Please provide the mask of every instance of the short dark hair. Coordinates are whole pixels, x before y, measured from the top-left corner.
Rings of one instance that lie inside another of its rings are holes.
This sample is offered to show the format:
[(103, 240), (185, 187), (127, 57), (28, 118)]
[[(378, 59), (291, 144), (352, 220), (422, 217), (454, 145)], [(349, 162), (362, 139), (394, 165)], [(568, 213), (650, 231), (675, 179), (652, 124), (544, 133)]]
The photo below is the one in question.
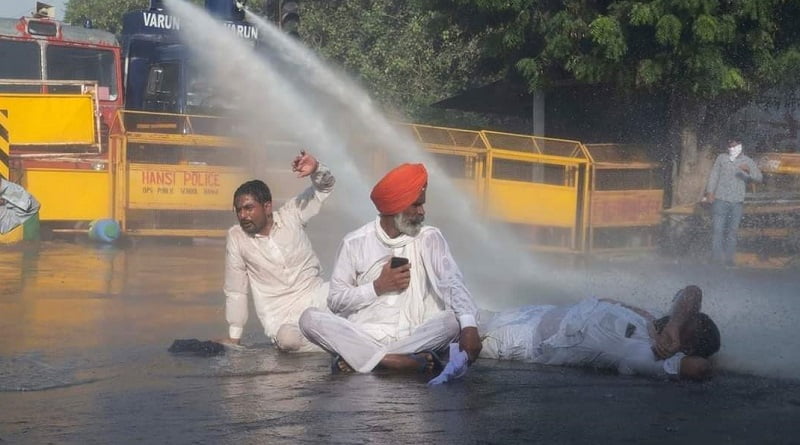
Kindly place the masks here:
[(694, 337), (690, 344), (692, 354), (702, 357), (707, 358), (719, 351), (721, 344), (721, 339), (719, 329), (710, 317), (706, 314), (701, 312), (697, 314), (697, 329)]
[(262, 180), (251, 180), (240, 185), (236, 190), (233, 197), (234, 205), (235, 206), (236, 199), (240, 196), (247, 195), (251, 195), (258, 203), (263, 204), (272, 201), (271, 191), (267, 185)]
[[(706, 314), (701, 312), (696, 315), (697, 324), (695, 334), (688, 344), (682, 345), (690, 351), (692, 355), (707, 358), (719, 351), (721, 344), (721, 336), (718, 328), (711, 318)], [(657, 331), (659, 334), (671, 317), (669, 315), (653, 321)]]

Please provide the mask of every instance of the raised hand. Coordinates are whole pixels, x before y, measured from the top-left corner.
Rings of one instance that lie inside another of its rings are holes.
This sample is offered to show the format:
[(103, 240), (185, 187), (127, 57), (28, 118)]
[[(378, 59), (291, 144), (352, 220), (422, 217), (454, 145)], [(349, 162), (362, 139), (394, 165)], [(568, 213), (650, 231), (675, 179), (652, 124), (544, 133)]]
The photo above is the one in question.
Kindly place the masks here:
[(308, 176), (316, 171), (318, 167), (319, 163), (314, 157), (308, 154), (307, 154), (303, 149), (298, 156), (293, 160), (292, 165), (292, 171), (297, 173), (297, 177), (300, 178)]

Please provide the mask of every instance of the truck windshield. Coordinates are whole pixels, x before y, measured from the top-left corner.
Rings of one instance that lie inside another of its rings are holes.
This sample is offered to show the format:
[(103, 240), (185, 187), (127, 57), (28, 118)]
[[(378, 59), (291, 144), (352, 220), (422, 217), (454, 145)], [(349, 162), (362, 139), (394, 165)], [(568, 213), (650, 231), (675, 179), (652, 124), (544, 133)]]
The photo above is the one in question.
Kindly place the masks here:
[[(101, 99), (115, 100), (118, 96), (114, 55), (112, 51), (89, 48), (83, 48), (51, 45), (46, 48), (47, 76), (48, 80), (86, 80), (97, 81), (101, 90)], [(50, 91), (56, 93), (60, 92), (64, 93), (76, 91), (75, 87), (51, 87)], [(107, 97), (104, 97), (104, 90), (107, 91)]]
[[(0, 40), (0, 60), (5, 61), (0, 64), (0, 79), (14, 79), (37, 80), (41, 80), (40, 48), (37, 42), (25, 41)], [(19, 85), (9, 85), (0, 81), (0, 92), (36, 92), (40, 90), (40, 86), (32, 85), (27, 86)]]
[(212, 83), (213, 83), (200, 68), (191, 63), (187, 68), (186, 110), (188, 114), (202, 115), (221, 116), (233, 109), (233, 104), (236, 103), (236, 99), (218, 90)]

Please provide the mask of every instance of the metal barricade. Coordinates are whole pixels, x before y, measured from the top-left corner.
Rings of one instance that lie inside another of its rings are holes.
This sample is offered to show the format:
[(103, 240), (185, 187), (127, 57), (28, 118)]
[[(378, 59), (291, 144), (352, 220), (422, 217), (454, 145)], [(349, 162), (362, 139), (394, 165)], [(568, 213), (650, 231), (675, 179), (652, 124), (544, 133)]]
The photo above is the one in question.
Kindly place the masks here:
[(592, 252), (652, 249), (657, 246), (659, 229), (661, 224), (664, 195), (661, 165), (649, 158), (645, 147), (634, 145), (610, 144), (587, 144), (586, 148), (591, 160), (592, 178), (589, 196), (590, 208), (588, 249)]
[(589, 161), (585, 148), (577, 141), (555, 139), (487, 131), (481, 131), (488, 148), (485, 191), (483, 195), (484, 209), (488, 218), (504, 222), (514, 230), (522, 241), (535, 250), (581, 253), (585, 250), (588, 207), (587, 194), (590, 176)]
[(236, 188), (249, 177), (249, 172), (244, 166), (248, 164), (245, 143), (233, 137), (235, 125), (227, 118), (127, 111), (120, 111), (111, 130), (111, 144), (114, 155), (114, 216), (125, 233), (132, 235), (208, 237), (224, 236), (225, 230), (236, 222), (232, 210), (232, 196)]

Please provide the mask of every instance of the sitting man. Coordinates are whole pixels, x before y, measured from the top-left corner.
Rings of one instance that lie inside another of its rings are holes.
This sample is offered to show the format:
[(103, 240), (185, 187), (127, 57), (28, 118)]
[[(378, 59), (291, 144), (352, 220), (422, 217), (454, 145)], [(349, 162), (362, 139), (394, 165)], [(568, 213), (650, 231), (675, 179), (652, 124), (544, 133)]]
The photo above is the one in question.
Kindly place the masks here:
[(300, 328), (309, 340), (334, 355), (333, 371), (355, 371), (366, 373), (378, 368), (392, 371), (434, 373), (439, 366), (437, 353), (458, 339), (461, 350), (467, 353), (471, 362), (478, 358), (481, 346), (476, 325), (477, 309), (441, 232), (436, 228), (423, 225), (426, 199), (427, 173), (422, 164), (404, 164), (389, 172), (373, 189), (371, 198), (380, 214), (377, 218), (345, 236), (339, 249), (331, 279), (328, 306), (333, 313), (311, 308), (305, 311), (300, 320)]
[(24, 223), (39, 211), (40, 205), (38, 201), (21, 186), (7, 180), (0, 176), (0, 234), (6, 234)]
[(238, 344), (248, 317), (248, 288), (252, 294), (256, 311), (267, 336), (280, 350), (292, 352), (320, 351), (303, 337), (297, 325), (301, 313), (310, 306), (324, 307), (329, 285), (320, 277), (321, 265), (304, 230), (307, 222), (320, 211), (322, 204), (332, 191), (335, 181), (329, 170), (312, 156), (302, 152), (294, 160), (292, 166), (298, 177), (311, 176), (312, 186), (286, 203), (273, 214), (271, 192), (264, 182), (255, 180), (244, 183), (235, 191), (233, 204), (239, 224), (229, 229), (226, 242), (226, 260), (224, 290), (226, 297), (226, 317), (229, 324), (229, 339), (219, 340), (224, 343)]
[(720, 349), (720, 334), (714, 322), (705, 314), (700, 312), (702, 292), (697, 286), (688, 286), (677, 293), (673, 302), (670, 315), (657, 319), (646, 311), (612, 300), (587, 299), (571, 306), (529, 306), (490, 315), (485, 323), (481, 323), (483, 342), (481, 357), (505, 360), (520, 360), (550, 365), (584, 366), (615, 369), (622, 374), (680, 377), (686, 379), (701, 380), (711, 376), (712, 368), (708, 358)]

